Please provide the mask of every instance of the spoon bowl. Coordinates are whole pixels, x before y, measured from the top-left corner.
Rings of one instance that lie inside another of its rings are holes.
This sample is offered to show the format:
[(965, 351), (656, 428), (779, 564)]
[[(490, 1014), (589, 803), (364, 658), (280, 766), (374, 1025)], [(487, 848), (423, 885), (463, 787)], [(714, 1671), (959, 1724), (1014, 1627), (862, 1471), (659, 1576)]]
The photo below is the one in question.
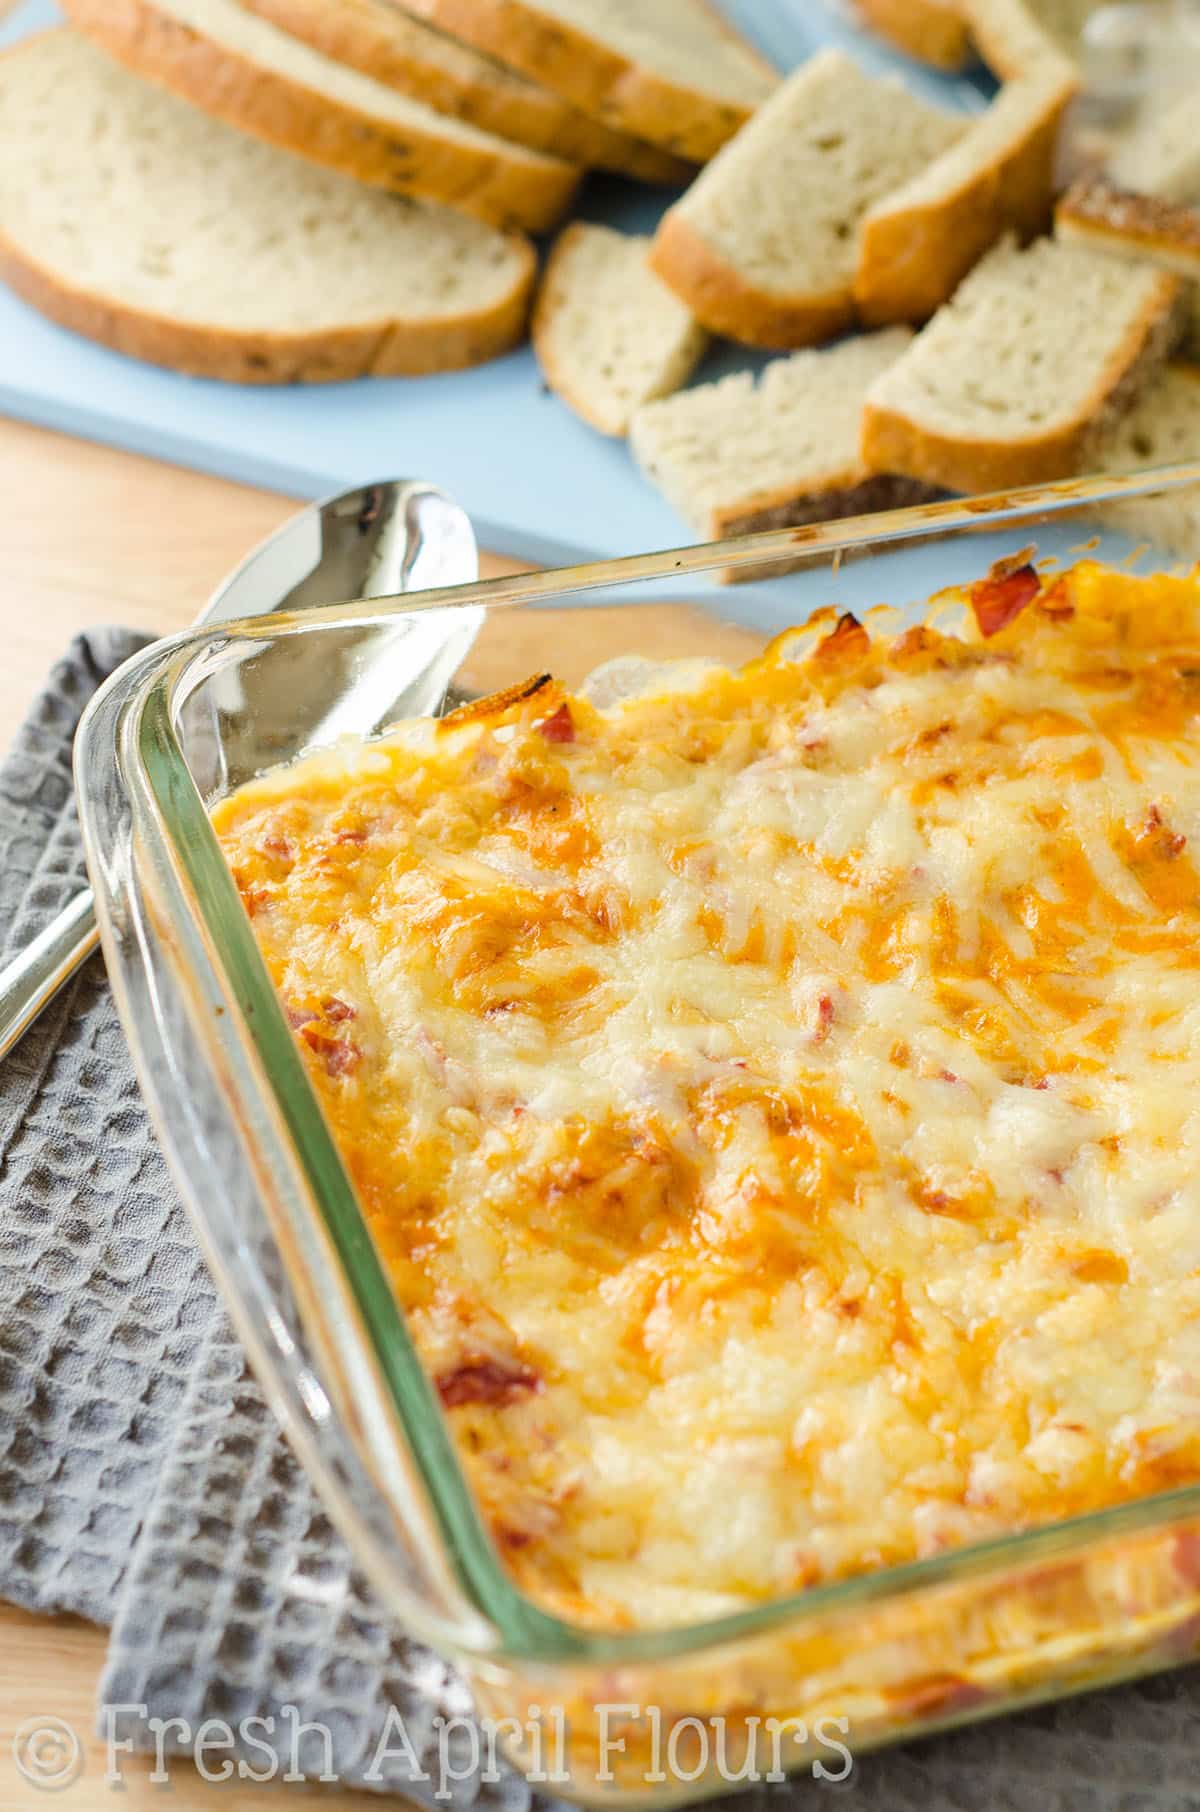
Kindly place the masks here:
[[(468, 516), (445, 493), (425, 481), (400, 479), (364, 484), (307, 506), (253, 550), (214, 592), (196, 622), (200, 625), (337, 602), (469, 584), (478, 577), (478, 552)], [(383, 625), (341, 637), (336, 661), (300, 642), (266, 649), (262, 658), (280, 666), (267, 692), (278, 721), (255, 725), (253, 741), (260, 753), (264, 746), (290, 747), (291, 703), (299, 694), (318, 700), (319, 740), (328, 741), (340, 733), (340, 716), (350, 702), (354, 722), (386, 722), (396, 697), (386, 655), (390, 644), (405, 633), (402, 627)], [(29, 945), (0, 970), (0, 1059), (7, 1054), (99, 943), (92, 893), (84, 888)], [(237, 754), (236, 726), (246, 715), (234, 681), (228, 690), (216, 690), (205, 708), (219, 710), (223, 721), (223, 747)]]

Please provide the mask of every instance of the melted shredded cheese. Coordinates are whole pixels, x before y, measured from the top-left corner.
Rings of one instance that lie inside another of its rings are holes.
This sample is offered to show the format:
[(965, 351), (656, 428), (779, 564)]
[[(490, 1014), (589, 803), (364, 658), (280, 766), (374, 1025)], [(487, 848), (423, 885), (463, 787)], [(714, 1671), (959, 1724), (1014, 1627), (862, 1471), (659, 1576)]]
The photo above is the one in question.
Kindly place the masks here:
[(711, 668), (602, 709), (550, 684), (268, 776), (219, 805), (215, 822), (263, 951), (496, 1540), (521, 1585), (558, 1613), (603, 1626), (679, 1622), (1200, 1478), (1200, 743), (1200, 584), (1135, 578), (1085, 563), (1051, 583), (982, 587), (959, 634), (928, 627), (886, 640), (845, 619), (802, 659), (787, 638), (741, 673)]

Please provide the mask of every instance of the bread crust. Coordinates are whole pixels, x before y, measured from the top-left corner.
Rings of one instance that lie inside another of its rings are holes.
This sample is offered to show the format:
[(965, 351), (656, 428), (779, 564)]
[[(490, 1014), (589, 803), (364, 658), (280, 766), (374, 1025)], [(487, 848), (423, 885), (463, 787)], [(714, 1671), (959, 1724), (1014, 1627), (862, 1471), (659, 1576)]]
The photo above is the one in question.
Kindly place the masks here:
[(674, 208), (663, 219), (650, 251), (649, 265), (680, 298), (704, 327), (740, 342), (772, 350), (790, 350), (821, 343), (847, 330), (853, 324), (855, 312), (850, 286), (820, 295), (788, 296), (756, 287), (724, 260)]
[[(924, 199), (919, 194), (938, 166), (870, 211), (861, 224), (854, 296), (860, 317), (867, 327), (927, 320), (952, 295), (959, 282), (993, 243), (1010, 231), (1027, 241), (1049, 226), (1053, 204), (1056, 148), (1063, 116), (1080, 83), (1066, 59), (1057, 59), (1058, 66), (1010, 84), (992, 107), (1010, 106), (1023, 112), (999, 155), (993, 150), (940, 196)], [(960, 159), (967, 137), (943, 156), (947, 166)]]
[(57, 324), (129, 356), (193, 376), (254, 385), (335, 382), (367, 376), (423, 376), (477, 365), (504, 353), (523, 339), (536, 262), (532, 246), (524, 246), (523, 268), (511, 292), (495, 305), (448, 320), (404, 321), (396, 319), (339, 329), (295, 333), (253, 333), (189, 323), (135, 308), (117, 298), (82, 289), (37, 262), (0, 230), (0, 278), (28, 303)]
[[(899, 477), (849, 471), (814, 481), (800, 492), (781, 489), (735, 507), (711, 510), (702, 532), (712, 541), (787, 527), (801, 527), (937, 501), (945, 493), (918, 481)], [(733, 584), (781, 577), (806, 565), (809, 559), (801, 553), (795, 561), (775, 561), (763, 565), (722, 569), (717, 576), (719, 584)]]
[(517, 147), (494, 152), (419, 129), (403, 128), (310, 89), (279, 72), (266, 69), (182, 24), (150, 0), (65, 0), (64, 9), (72, 24), (133, 71), (158, 82), (205, 111), (268, 142), (377, 187), (446, 204), (498, 226), (542, 231), (557, 223), (573, 198), (582, 173), (574, 165)]
[[(707, 162), (754, 111), (668, 80), (584, 32), (540, 10), (535, 0), (406, 0), (410, 8), (431, 23), (507, 63), (568, 99), (584, 112), (694, 162)], [(776, 83), (779, 75), (764, 59), (755, 56), (765, 73)], [(738, 36), (725, 24), (727, 36)]]
[(1134, 401), (1143, 383), (1169, 354), (1183, 328), (1183, 284), (1164, 272), (1152, 295), (1097, 379), (1090, 404), (1074, 420), (1018, 442), (989, 441), (980, 436), (950, 434), (926, 426), (900, 410), (877, 401), (869, 391), (863, 410), (861, 450), (864, 463), (872, 472), (898, 474), (963, 494), (977, 494), (1050, 482), (1080, 474), (1110, 427)]
[(262, 0), (242, 0), (247, 7), (324, 54), (442, 112), (523, 145), (589, 167), (602, 168), (650, 183), (681, 186), (691, 180), (695, 166), (659, 148), (603, 125), (541, 85), (516, 80), (497, 84), (464, 68), (461, 74), (415, 52), (396, 25), (403, 18), (384, 0)]
[(1056, 237), (1084, 244), (1130, 259), (1146, 258), (1194, 281), (1200, 281), (1200, 209), (1125, 190), (1103, 177), (1095, 174), (1079, 178), (1059, 201), (1055, 213)]
[(970, 49), (966, 25), (954, 0), (858, 0), (858, 8), (867, 24), (909, 55), (943, 70), (956, 71), (966, 63)]
[(815, 479), (800, 490), (785, 487), (744, 500), (735, 506), (718, 507), (710, 511), (704, 528), (715, 539), (790, 526), (800, 526), (936, 501), (944, 492), (918, 480), (852, 469)]
[[(579, 240), (588, 234), (587, 223), (576, 221), (566, 226), (558, 237), (547, 261), (534, 303), (531, 326), (532, 343), (542, 374), (552, 390), (583, 420), (598, 432), (614, 438), (623, 438), (628, 433), (629, 418), (603, 414), (592, 407), (590, 400), (576, 388), (555, 353), (555, 316), (563, 301), (559, 288), (563, 268)], [(674, 383), (648, 400), (657, 400), (683, 386), (703, 354), (708, 340), (703, 329), (694, 323), (691, 330), (694, 344), (681, 352)]]

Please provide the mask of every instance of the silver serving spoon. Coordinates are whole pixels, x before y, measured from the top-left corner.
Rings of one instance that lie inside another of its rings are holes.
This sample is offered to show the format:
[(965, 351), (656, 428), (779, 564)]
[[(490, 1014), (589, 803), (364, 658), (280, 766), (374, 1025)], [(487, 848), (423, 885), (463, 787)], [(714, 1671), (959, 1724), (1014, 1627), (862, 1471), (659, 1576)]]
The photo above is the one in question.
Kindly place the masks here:
[[(345, 599), (364, 598), (469, 583), (478, 577), (477, 547), (469, 519), (443, 492), (420, 480), (394, 480), (362, 486), (309, 506), (258, 546), (221, 585), (198, 618), (198, 623), (220, 622)], [(0, 1058), (6, 1055), (61, 988), (99, 944), (92, 892), (86, 888), (22, 951), (0, 970)], [(376, 658), (395, 630), (363, 630), (358, 646), (351, 643), (336, 671), (316, 663), (301, 676), (292, 671), (274, 691), (279, 713), (279, 741), (284, 745), (297, 679), (308, 689), (325, 689), (330, 709), (311, 715), (326, 735), (337, 735), (347, 698), (345, 659), (354, 659), (357, 723), (374, 722), (386, 711), (387, 670)], [(272, 726), (263, 724), (260, 712), (252, 736), (258, 750), (270, 745)], [(359, 692), (380, 690), (380, 699), (358, 697)]]

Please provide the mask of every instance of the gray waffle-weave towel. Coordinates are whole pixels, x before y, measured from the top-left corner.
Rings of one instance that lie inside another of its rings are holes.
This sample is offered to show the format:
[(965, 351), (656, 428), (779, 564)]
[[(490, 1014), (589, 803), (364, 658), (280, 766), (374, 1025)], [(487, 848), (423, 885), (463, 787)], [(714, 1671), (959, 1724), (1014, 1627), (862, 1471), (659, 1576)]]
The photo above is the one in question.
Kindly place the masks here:
[[(194, 1364), (199, 1333), (216, 1312), (212, 1290), (146, 1124), (100, 963), (96, 957), (0, 1066), (0, 1595), (33, 1609), (71, 1611), (110, 1622), (125, 1568)], [(71, 785), (71, 748), (78, 719), (97, 686), (145, 640), (123, 631), (99, 630), (79, 638), (54, 670), (0, 769), (0, 953), (7, 956), (24, 945), (85, 881)]]
[[(70, 1609), (115, 1625), (100, 1703), (147, 1708), (114, 1721), (116, 1734), (152, 1749), (150, 1718), (219, 1719), (233, 1726), (255, 1713), (277, 1720), (273, 1747), (256, 1726), (243, 1758), (256, 1773), (326, 1772), (383, 1789), (407, 1787), (413, 1770), (392, 1739), (378, 1755), (396, 1713), (428, 1780), (412, 1795), (432, 1803), (441, 1755), (434, 1719), (468, 1715), (468, 1697), (453, 1671), (395, 1629), (359, 1579), (282, 1439), (226, 1325), (149, 1132), (98, 962), (93, 963), (0, 1069), (0, 1596), (43, 1610)], [(1200, 1718), (1194, 1669), (860, 1760), (838, 1792), (869, 1812), (1200, 1812)], [(17, 949), (63, 902), (82, 875), (70, 788), (69, 744), (91, 691), (140, 641), (119, 631), (81, 637), (55, 671), (0, 772), (0, 949)], [(509, 1774), (454, 1784), (452, 1804), (503, 1812), (550, 1805)], [(805, 1809), (832, 1802), (835, 1788), (804, 1781), (758, 1792)], [(167, 1748), (189, 1749), (172, 1731)]]

